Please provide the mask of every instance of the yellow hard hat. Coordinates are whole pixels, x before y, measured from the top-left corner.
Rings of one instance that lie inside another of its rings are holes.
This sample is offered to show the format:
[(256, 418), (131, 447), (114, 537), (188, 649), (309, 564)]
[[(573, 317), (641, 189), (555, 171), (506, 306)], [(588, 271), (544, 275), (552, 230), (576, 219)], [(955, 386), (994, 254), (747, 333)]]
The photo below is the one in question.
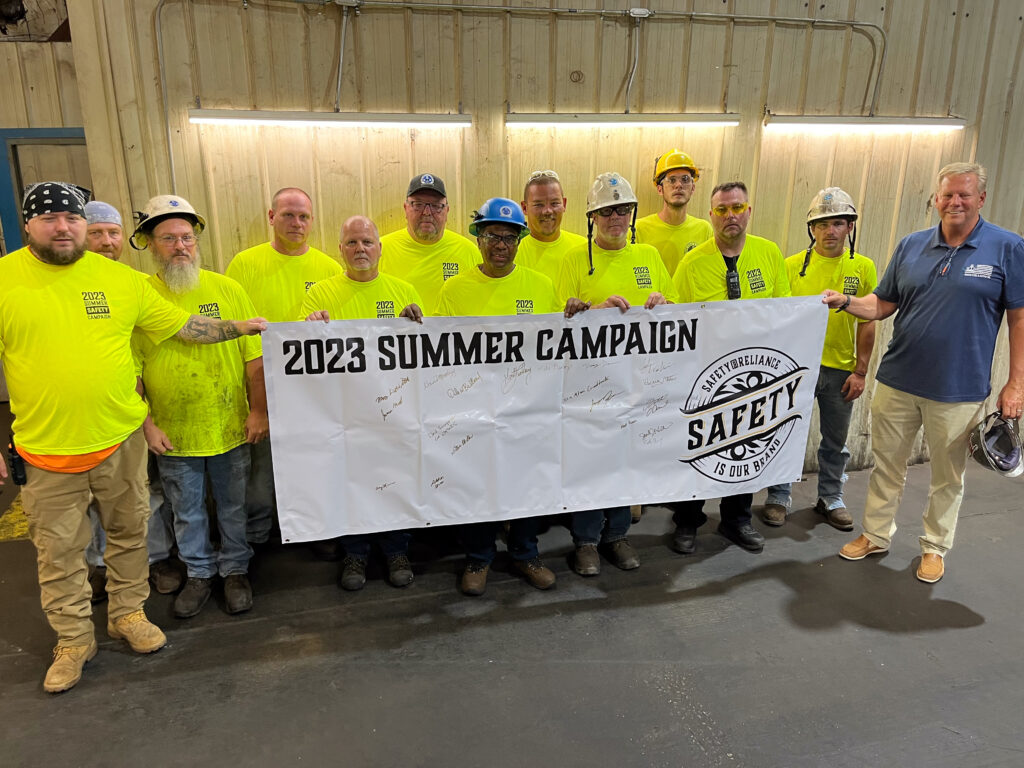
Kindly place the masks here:
[(653, 178), (655, 185), (659, 184), (661, 179), (667, 172), (677, 169), (685, 169), (689, 171), (695, 180), (699, 179), (700, 174), (692, 157), (676, 148), (657, 157), (655, 163), (655, 169)]

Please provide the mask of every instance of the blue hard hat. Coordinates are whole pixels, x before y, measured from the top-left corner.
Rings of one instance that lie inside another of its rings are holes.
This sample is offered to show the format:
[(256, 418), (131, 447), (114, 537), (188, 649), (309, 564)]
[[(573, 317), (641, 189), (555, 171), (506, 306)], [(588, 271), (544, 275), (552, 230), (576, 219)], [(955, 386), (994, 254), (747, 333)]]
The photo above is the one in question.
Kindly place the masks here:
[(473, 215), (469, 228), (470, 234), (475, 236), (479, 234), (480, 227), (489, 224), (505, 224), (519, 228), (520, 240), (527, 235), (529, 230), (523, 213), (519, 204), (508, 198), (491, 198), (484, 203)]

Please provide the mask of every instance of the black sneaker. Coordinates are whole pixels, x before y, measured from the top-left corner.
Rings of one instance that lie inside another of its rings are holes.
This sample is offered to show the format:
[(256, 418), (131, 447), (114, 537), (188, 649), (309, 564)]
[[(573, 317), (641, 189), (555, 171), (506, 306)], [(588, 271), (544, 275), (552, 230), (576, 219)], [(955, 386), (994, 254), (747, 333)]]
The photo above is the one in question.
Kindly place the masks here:
[(193, 617), (199, 613), (209, 598), (212, 590), (212, 578), (200, 578), (188, 577), (184, 587), (174, 600), (174, 613), (177, 618), (186, 618)]
[(242, 613), (251, 609), (253, 605), (252, 591), (251, 586), (246, 574), (232, 574), (224, 578), (224, 585), (225, 609), (227, 613), (232, 615)]
[(340, 580), (340, 586), (347, 591), (358, 591), (364, 587), (366, 580), (365, 573), (368, 562), (364, 559), (352, 556), (346, 556), (342, 563), (342, 570)]
[(721, 535), (747, 551), (754, 552), (762, 552), (765, 541), (764, 536), (757, 531), (752, 525), (748, 523), (738, 526), (733, 526), (722, 522), (718, 527), (718, 531)]
[(414, 579), (414, 575), (411, 564), (408, 557), (404, 554), (400, 554), (389, 557), (387, 562), (388, 570), (388, 580), (391, 585), (397, 587), (404, 587), (411, 583)]

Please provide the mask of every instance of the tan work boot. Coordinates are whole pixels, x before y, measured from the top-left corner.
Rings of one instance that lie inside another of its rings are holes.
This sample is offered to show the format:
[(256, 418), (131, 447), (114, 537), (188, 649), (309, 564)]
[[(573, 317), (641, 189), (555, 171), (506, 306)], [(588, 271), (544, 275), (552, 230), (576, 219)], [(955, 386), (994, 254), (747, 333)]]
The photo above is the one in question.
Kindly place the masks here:
[(132, 649), (139, 653), (150, 653), (158, 650), (166, 644), (166, 636), (159, 628), (148, 620), (142, 608), (136, 611), (108, 622), (107, 629), (109, 636), (114, 639), (125, 639)]
[(469, 559), (467, 563), (461, 579), (461, 590), (463, 594), (470, 596), (478, 596), (484, 594), (486, 587), (486, 582), (490, 564), (479, 560)]
[(785, 523), (787, 512), (787, 508), (779, 504), (770, 503), (764, 505), (762, 516), (763, 522), (769, 525), (777, 527), (781, 526)]
[(927, 583), (934, 583), (940, 580), (944, 574), (944, 560), (942, 556), (934, 553), (927, 553), (922, 555), (920, 563), (916, 573), (917, 578), (921, 581)]
[(845, 545), (839, 552), (839, 556), (848, 560), (855, 561), (863, 559), (869, 555), (888, 551), (887, 547), (881, 547), (873, 544), (867, 537), (863, 535)]
[(43, 685), (44, 690), (50, 693), (58, 693), (72, 688), (81, 678), (84, 664), (93, 658), (97, 652), (97, 644), (94, 638), (90, 645), (80, 646), (58, 646), (54, 649), (52, 662), (46, 674)]

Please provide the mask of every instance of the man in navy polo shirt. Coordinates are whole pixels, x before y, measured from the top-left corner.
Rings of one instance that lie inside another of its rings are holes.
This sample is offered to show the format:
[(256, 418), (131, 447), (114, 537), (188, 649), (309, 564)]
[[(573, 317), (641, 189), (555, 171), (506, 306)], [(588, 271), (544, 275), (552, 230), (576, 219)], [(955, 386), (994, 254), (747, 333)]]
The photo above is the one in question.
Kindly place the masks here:
[(931, 463), (931, 478), (917, 578), (932, 584), (944, 575), (944, 556), (952, 546), (963, 489), (969, 431), (983, 416), (984, 401), (989, 394), (993, 350), (1004, 311), (1009, 321), (1010, 376), (996, 403), (1004, 418), (1020, 418), (1024, 399), (1024, 239), (979, 217), (986, 198), (986, 170), (978, 164), (954, 163), (940, 169), (934, 202), (941, 221), (937, 227), (911, 234), (900, 242), (875, 293), (858, 298), (827, 290), (822, 300), (832, 308), (869, 320), (886, 318), (896, 312), (893, 337), (879, 367), (872, 409), (873, 466), (864, 515), (864, 534), (842, 548), (839, 556), (852, 561), (889, 549), (906, 475), (907, 460), (920, 427), (924, 426)]

